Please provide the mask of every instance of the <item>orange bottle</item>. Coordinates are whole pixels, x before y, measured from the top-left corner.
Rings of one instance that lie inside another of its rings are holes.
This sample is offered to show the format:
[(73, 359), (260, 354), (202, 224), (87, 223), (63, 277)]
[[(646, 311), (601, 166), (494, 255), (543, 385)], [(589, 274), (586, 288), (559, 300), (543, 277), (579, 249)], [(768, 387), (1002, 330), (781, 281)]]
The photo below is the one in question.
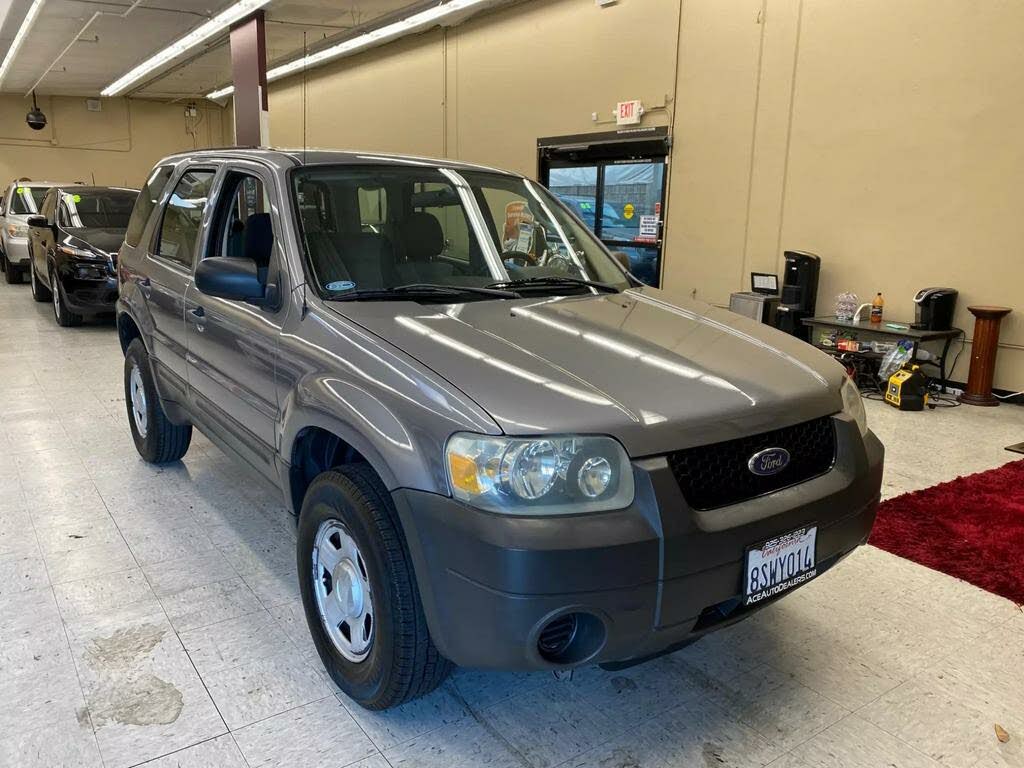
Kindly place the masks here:
[(880, 323), (882, 320), (884, 305), (884, 300), (880, 291), (873, 300), (870, 315), (870, 321), (873, 323)]

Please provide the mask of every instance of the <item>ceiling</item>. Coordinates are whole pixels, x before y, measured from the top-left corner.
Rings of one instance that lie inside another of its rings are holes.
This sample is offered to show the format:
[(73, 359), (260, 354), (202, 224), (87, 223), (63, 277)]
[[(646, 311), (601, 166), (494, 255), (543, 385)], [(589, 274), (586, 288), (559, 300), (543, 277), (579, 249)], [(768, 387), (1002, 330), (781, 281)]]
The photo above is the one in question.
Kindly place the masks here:
[[(100, 90), (153, 54), (233, 4), (234, 0), (144, 0), (124, 17), (132, 0), (45, 0), (40, 14), (22, 45), (0, 89), (2, 93), (25, 94), (53, 64), (36, 89), (39, 95), (97, 96)], [(296, 58), (303, 50), (304, 40), (310, 46), (413, 4), (410, 0), (272, 0), (265, 8), (268, 65)], [(232, 80), (227, 33), (210, 39), (181, 62), (133, 88), (128, 95), (153, 98), (198, 97)], [(33, 0), (0, 0), (0, 61), (6, 53)], [(102, 12), (82, 34), (82, 28), (96, 12)]]

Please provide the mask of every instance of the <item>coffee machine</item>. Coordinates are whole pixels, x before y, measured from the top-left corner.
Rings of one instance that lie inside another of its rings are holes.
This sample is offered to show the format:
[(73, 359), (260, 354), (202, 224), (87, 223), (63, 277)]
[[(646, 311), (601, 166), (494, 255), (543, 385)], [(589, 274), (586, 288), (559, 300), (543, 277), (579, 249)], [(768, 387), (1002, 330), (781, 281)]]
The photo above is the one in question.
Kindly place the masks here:
[(785, 261), (784, 276), (780, 302), (775, 314), (775, 327), (805, 341), (809, 339), (809, 330), (802, 322), (803, 318), (814, 317), (820, 268), (820, 257), (811, 253), (800, 251), (784, 251)]
[(958, 291), (954, 289), (933, 287), (922, 289), (914, 298), (916, 313), (915, 321), (911, 327), (917, 330), (949, 330), (952, 326)]

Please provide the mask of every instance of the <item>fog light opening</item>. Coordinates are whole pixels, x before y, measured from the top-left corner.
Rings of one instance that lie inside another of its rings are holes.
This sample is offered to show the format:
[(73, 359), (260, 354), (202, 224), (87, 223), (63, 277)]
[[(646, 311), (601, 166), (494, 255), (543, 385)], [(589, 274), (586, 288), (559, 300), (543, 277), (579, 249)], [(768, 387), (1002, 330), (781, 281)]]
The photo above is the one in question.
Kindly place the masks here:
[(605, 642), (605, 627), (601, 620), (591, 614), (575, 612), (561, 615), (547, 622), (540, 631), (537, 642), (537, 650), (542, 659), (550, 663), (562, 665), (579, 663), (588, 659), (598, 652)]

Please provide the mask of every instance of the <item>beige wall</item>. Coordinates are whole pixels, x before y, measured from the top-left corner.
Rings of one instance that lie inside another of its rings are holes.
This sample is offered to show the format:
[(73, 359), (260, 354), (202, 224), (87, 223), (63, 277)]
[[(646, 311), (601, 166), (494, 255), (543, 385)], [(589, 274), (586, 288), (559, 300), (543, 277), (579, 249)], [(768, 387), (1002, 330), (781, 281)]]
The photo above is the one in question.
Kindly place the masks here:
[[(1024, 3), (916, 0), (841, 2), (828, 0), (622, 0), (601, 10), (590, 0), (532, 0), (474, 18), (456, 28), (431, 32), (308, 72), (306, 111), (308, 145), (445, 155), (535, 174), (537, 137), (605, 130), (614, 102), (639, 97), (650, 109), (645, 125), (670, 125), (674, 141), (669, 178), (664, 286), (671, 294), (725, 304), (731, 291), (744, 288), (750, 270), (779, 271), (784, 249), (810, 249), (824, 258), (818, 311), (828, 313), (837, 292), (851, 289), (867, 300), (882, 290), (891, 319), (912, 318), (912, 295), (921, 287), (947, 284), (962, 291), (957, 322), (970, 331), (969, 303), (1002, 303), (1019, 310), (1005, 323), (996, 386), (1024, 390), (1023, 220), (1018, 189), (1024, 176), (1024, 45)], [(277, 145), (302, 145), (302, 81), (296, 77), (271, 86), (271, 139)], [(955, 374), (964, 380), (970, 355), (968, 347)]]
[(24, 122), (32, 103), (15, 96), (1, 96), (0, 101), (0, 186), (20, 177), (58, 181), (71, 180), (131, 186), (141, 185), (157, 160), (168, 154), (193, 148), (223, 145), (222, 110), (214, 107), (203, 108), (194, 136), (186, 132), (184, 105), (142, 100), (103, 99), (101, 112), (88, 112), (84, 99), (67, 97), (39, 98), (39, 105), (48, 118), (48, 125), (43, 131), (32, 131)]

